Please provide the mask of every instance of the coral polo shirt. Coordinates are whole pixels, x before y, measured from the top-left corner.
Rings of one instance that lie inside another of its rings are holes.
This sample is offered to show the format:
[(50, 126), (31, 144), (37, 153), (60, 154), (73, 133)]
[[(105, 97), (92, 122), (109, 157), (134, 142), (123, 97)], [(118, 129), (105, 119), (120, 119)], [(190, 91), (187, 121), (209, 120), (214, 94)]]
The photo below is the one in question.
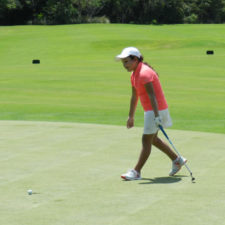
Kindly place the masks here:
[(139, 97), (144, 110), (144, 111), (148, 111), (153, 110), (152, 106), (151, 105), (150, 99), (148, 95), (144, 85), (147, 83), (151, 82), (153, 85), (154, 90), (156, 98), (158, 105), (158, 110), (164, 110), (168, 108), (168, 106), (162, 89), (158, 76), (155, 71), (143, 63), (141, 61), (138, 65), (138, 66), (131, 76), (131, 83), (133, 87), (135, 87), (137, 94)]

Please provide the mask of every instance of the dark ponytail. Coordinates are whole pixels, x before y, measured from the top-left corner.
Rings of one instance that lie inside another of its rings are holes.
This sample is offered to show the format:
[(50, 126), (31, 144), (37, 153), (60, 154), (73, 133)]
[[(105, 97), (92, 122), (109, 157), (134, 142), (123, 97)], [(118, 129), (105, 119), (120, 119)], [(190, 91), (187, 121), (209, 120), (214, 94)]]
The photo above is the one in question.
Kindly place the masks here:
[(138, 59), (139, 62), (141, 62), (149, 67), (153, 70), (154, 70), (154, 71), (157, 75), (159, 77), (158, 73), (155, 71), (153, 67), (146, 62), (143, 62), (144, 58), (143, 56), (140, 56), (140, 58), (137, 57), (132, 55), (130, 55), (130, 58), (133, 59), (136, 57)]

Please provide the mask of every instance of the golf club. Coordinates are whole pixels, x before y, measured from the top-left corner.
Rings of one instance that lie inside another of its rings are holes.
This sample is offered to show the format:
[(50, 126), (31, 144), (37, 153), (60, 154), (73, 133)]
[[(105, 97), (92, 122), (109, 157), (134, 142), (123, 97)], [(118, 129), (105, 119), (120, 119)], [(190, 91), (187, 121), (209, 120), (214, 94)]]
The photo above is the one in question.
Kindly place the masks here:
[[(181, 157), (180, 153), (179, 153), (168, 136), (165, 131), (161, 125), (159, 125), (159, 127), (162, 132), (169, 142), (175, 151), (178, 155), (180, 157)], [(195, 179), (192, 174), (192, 172), (188, 166), (185, 164), (187, 163), (184, 164), (190, 174), (190, 175), (192, 179), (192, 183)]]

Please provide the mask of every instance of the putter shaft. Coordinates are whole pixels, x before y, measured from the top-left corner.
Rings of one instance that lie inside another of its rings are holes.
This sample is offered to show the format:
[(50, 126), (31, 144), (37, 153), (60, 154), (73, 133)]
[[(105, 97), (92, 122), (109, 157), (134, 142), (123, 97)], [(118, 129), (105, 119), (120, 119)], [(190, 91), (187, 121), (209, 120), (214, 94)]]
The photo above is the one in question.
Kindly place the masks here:
[[(169, 142), (179, 157), (181, 157), (180, 153), (178, 151), (175, 147), (170, 139), (161, 125), (159, 125), (159, 127), (162, 132)], [(190, 175), (192, 179), (193, 182), (195, 179), (192, 174), (192, 172), (188, 166), (188, 165), (185, 164), (187, 163), (184, 164), (186, 168), (190, 174)]]

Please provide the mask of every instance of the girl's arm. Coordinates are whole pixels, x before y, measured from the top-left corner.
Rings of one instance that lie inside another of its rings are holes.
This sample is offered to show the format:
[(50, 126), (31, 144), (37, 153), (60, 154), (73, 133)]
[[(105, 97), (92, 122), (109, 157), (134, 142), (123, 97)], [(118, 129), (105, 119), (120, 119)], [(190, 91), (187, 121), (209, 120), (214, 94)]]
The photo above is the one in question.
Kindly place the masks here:
[(158, 106), (156, 99), (156, 98), (153, 85), (150, 81), (149, 83), (145, 84), (145, 88), (147, 92), (152, 106), (155, 116), (155, 117), (159, 117)]
[(134, 118), (137, 104), (138, 100), (138, 98), (136, 90), (133, 86), (132, 89), (132, 94), (130, 102), (130, 106), (129, 115), (127, 122), (127, 128), (132, 128), (134, 125)]

